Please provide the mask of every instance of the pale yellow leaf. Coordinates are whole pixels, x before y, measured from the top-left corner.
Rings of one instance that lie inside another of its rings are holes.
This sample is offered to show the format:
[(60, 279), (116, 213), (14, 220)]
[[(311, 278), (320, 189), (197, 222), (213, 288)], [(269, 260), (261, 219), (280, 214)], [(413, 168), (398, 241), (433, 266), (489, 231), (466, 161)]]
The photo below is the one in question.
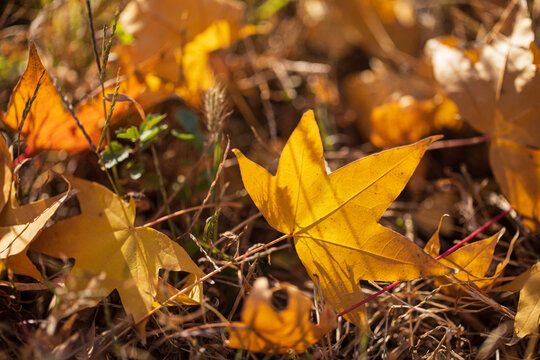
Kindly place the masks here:
[(144, 69), (145, 81), (149, 88), (148, 97), (153, 92), (171, 95), (175, 93), (194, 105), (200, 100), (201, 91), (208, 89), (214, 82), (213, 74), (207, 59), (211, 51), (230, 46), (235, 40), (243, 36), (245, 6), (241, 2), (229, 0), (136, 0), (129, 3), (120, 15), (119, 23), (125, 33), (133, 37), (130, 43), (117, 46), (114, 51), (119, 55), (121, 66), (124, 72), (130, 72), (151, 60), (159, 58), (159, 61), (154, 61), (155, 67)]
[(531, 269), (529, 276), (520, 292), (520, 296), (514, 326), (517, 336), (522, 337), (535, 333), (537, 331), (540, 324), (540, 263), (536, 263)]
[[(90, 280), (104, 273), (104, 279), (99, 285), (108, 293), (117, 289), (127, 314), (132, 315), (137, 323), (153, 308), (153, 302), (158, 291), (158, 271), (164, 269), (191, 273), (185, 286), (192, 284), (204, 275), (181, 246), (174, 242), (165, 235), (151, 228), (134, 226), (135, 214), (135, 205), (132, 199), (128, 205), (119, 197), (104, 186), (77, 178), (68, 177), (73, 186), (78, 192), (77, 196), (81, 210), (81, 214), (69, 219), (61, 221), (46, 229), (30, 249), (52, 256), (74, 258), (75, 262), (72, 272), (77, 281), (68, 285), (77, 290), (84, 289)], [(183, 297), (177, 298), (176, 302), (189, 304), (202, 302), (202, 285), (197, 285)], [(142, 321), (138, 329), (143, 330), (146, 321)]]
[(503, 193), (510, 201), (513, 207), (525, 217), (525, 224), (533, 230), (537, 229), (540, 218), (540, 209), (538, 199), (540, 192), (540, 165), (538, 151), (540, 147), (540, 128), (538, 120), (540, 116), (540, 74), (535, 57), (534, 33), (531, 27), (532, 23), (525, 0), (519, 0), (511, 3), (500, 21), (477, 51), (477, 57), (471, 57), (469, 50), (460, 48), (451, 43), (434, 39), (429, 41), (426, 46), (431, 55), (435, 77), (445, 92), (457, 105), (461, 114), (475, 129), (494, 138), (490, 147), (490, 165)]
[(0, 186), (1, 191), (0, 200), (8, 202), (3, 207), (0, 213), (0, 271), (8, 269), (14, 273), (33, 277), (40, 280), (42, 276), (26, 255), (27, 250), (30, 244), (40, 233), (57, 210), (67, 198), (69, 194), (69, 190), (61, 195), (31, 203), (20, 207), (15, 196), (12, 181), (12, 167), (11, 154), (3, 137), (0, 137), (0, 165), (4, 173), (0, 180), (4, 181)]

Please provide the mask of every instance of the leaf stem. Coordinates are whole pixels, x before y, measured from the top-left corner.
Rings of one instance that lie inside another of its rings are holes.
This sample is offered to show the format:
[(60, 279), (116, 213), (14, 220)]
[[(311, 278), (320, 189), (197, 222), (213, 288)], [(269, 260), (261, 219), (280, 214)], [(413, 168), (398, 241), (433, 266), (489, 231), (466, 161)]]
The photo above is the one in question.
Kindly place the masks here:
[(102, 70), (101, 65), (99, 60), (100, 58), (98, 54), (96, 41), (95, 36), (93, 20), (92, 11), (91, 7), (90, 0), (86, 0), (86, 4), (89, 23), (90, 27), (92, 44), (97, 67), (100, 74), (102, 73)]
[(194, 207), (183, 209), (162, 217), (150, 222), (145, 224), (144, 227), (149, 227), (161, 222), (165, 221), (177, 216), (190, 212), (198, 210), (202, 208), (212, 208), (217, 206), (222, 207), (234, 207), (239, 208), (243, 206), (238, 203), (230, 202), (225, 202), (218, 204), (212, 203)]
[(439, 141), (430, 145), (429, 150), (447, 149), (449, 148), (474, 145), (490, 141), (493, 138), (489, 135), (484, 135), (480, 136), (466, 139), (454, 139)]
[[(507, 215), (512, 209), (511, 207), (495, 217), (476, 230), (465, 238), (440, 255), (434, 259), (438, 260), (445, 257), (452, 253), (472, 239), (487, 228)], [(394, 282), (377, 292), (364, 299), (360, 302), (352, 306), (337, 314), (337, 317), (341, 317), (350, 312), (361, 306), (375, 298), (381, 294), (386, 292), (403, 282), (404, 281), (400, 280)]]
[[(37, 96), (38, 91), (41, 85), (41, 81), (46, 72), (47, 71), (43, 70), (39, 78), (31, 98), (26, 101), (25, 107), (23, 111), (22, 118), (17, 130), (17, 158), (21, 157), (20, 156), (20, 138), (23, 126), (26, 119), (28, 115), (32, 105), (35, 100)], [(27, 152), (28, 150), (28, 146), (26, 150)]]
[(476, 230), (468, 236), (437, 257), (436, 256), (436, 260), (443, 258), (452, 253), (459, 248), (465, 244), (487, 228), (501, 219), (507, 215), (512, 209), (511, 207), (498, 215), (492, 219)]
[[(153, 143), (150, 145), (151, 150), (153, 162), (158, 178), (160, 192), (162, 196), (164, 204), (166, 207), (167, 214), (170, 215), (171, 213), (171, 209), (168, 202), (167, 191), (166, 192), (165, 182), (161, 171), (158, 154)], [(172, 237), (176, 239), (176, 233), (174, 225), (170, 217), (167, 220), (171, 233)]]

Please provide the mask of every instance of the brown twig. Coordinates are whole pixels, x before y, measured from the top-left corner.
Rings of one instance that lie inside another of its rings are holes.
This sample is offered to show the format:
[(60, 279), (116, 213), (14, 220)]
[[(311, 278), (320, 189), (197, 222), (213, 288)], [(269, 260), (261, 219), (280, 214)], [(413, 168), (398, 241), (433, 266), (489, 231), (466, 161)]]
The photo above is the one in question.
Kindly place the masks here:
[(186, 213), (198, 210), (202, 208), (210, 208), (218, 206), (221, 207), (228, 207), (241, 208), (242, 206), (241, 204), (232, 202), (224, 202), (226, 203), (214, 204), (204, 204), (200, 206), (193, 207), (177, 211), (168, 215), (162, 217), (150, 222), (145, 224), (144, 227), (149, 227), (153, 226), (158, 223), (168, 220), (174, 217), (182, 215)]

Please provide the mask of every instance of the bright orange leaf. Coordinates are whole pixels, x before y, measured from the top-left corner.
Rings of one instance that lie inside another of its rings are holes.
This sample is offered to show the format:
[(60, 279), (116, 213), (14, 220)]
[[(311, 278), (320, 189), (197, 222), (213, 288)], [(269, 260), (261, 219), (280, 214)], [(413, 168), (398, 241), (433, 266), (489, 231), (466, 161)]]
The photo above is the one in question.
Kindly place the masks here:
[[(235, 150), (238, 160), (244, 185), (254, 202), (271, 226), (284, 233), (293, 236), (297, 253), (313, 281), (321, 285), (323, 293), (330, 303), (339, 313), (362, 300), (362, 294), (359, 284), (360, 280), (390, 281), (415, 279), (420, 277), (442, 275), (448, 272), (446, 268), (405, 237), (381, 225), (377, 222), (387, 208), (403, 189), (428, 147), (436, 138), (430, 138), (411, 145), (393, 149), (366, 157), (328, 174), (326, 170), (321, 139), (313, 111), (304, 115), (283, 149), (276, 175), (270, 173)], [(367, 326), (360, 310), (345, 315), (347, 319), (366, 330)]]
[(421, 61), (417, 65), (414, 72), (399, 72), (380, 61), (372, 60), (370, 63), (371, 69), (365, 70), (358, 74), (349, 75), (345, 83), (345, 96), (348, 103), (356, 112), (356, 124), (360, 133), (365, 134), (373, 144), (381, 148), (389, 148), (415, 142), (431, 134), (435, 134), (446, 128), (459, 129), (461, 122), (457, 108), (453, 102), (443, 95), (430, 76), (424, 73), (431, 73), (431, 68), (425, 69)]
[[(64, 106), (62, 100), (41, 61), (38, 55), (35, 45), (31, 42), (27, 68), (13, 91), (4, 120), (6, 124), (17, 132), (23, 119), (23, 112), (27, 103), (32, 97), (40, 79), (40, 85), (36, 97), (24, 122), (21, 132), (25, 137), (26, 144), (32, 150), (38, 149), (53, 150), (65, 150), (76, 152), (89, 148), (88, 142), (74, 120)], [(89, 122), (84, 119), (80, 119), (86, 131), (95, 143), (99, 139), (100, 127), (98, 122)]]
[[(3, 122), (15, 131), (19, 130), (23, 117), (23, 113), (27, 103), (32, 98), (39, 81), (39, 88), (21, 129), (21, 133), (25, 138), (29, 154), (35, 150), (64, 150), (74, 153), (90, 149), (89, 143), (70, 112), (65, 108), (62, 100), (40, 59), (34, 43), (30, 42), (30, 47), (28, 64), (26, 69), (12, 93), (6, 114), (4, 115)], [(97, 96), (81, 103), (74, 109), (75, 114), (93, 143), (96, 146), (106, 119), (103, 110), (102, 96)], [(137, 74), (133, 73), (124, 81), (120, 83), (119, 93), (135, 98), (146, 90), (146, 86), (137, 80)], [(112, 117), (112, 121), (126, 114), (130, 107), (128, 103), (117, 102)], [(163, 96), (159, 97), (155, 96), (145, 101), (142, 106), (150, 106), (162, 100)], [(115, 86), (104, 89), (106, 94), (113, 94)], [(107, 113), (111, 104), (107, 103)]]
[(328, 305), (320, 314), (320, 322), (317, 326), (310, 321), (310, 316), (312, 304), (311, 300), (294, 286), (287, 284), (282, 284), (280, 288), (286, 290), (288, 294), (288, 300), (287, 307), (281, 311), (276, 311), (271, 303), (272, 292), (269, 288), (268, 279), (260, 278), (255, 281), (251, 292), (245, 301), (241, 315), (241, 322), (232, 322), (229, 328), (230, 337), (225, 346), (233, 348), (239, 348), (254, 352), (275, 353), (286, 353), (292, 351), (303, 353), (310, 346), (317, 342), (327, 333), (337, 327), (336, 315)]
[(428, 100), (424, 101), (419, 101), (411, 96), (403, 97), (399, 100), (389, 102), (374, 108), (371, 113), (371, 134), (370, 139), (373, 144), (381, 148), (416, 141), (429, 134), (431, 126), (430, 121), (435, 108), (432, 102)]

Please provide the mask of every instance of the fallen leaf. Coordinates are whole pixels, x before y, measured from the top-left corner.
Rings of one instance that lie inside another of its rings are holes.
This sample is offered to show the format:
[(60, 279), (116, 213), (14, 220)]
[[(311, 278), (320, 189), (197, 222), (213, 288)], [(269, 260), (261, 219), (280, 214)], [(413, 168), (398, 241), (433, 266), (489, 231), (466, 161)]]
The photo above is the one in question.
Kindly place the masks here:
[[(23, 118), (23, 114), (27, 101), (31, 98), (41, 77), (40, 85), (33, 103), (21, 129), (21, 134), (25, 136), (25, 141), (31, 152), (36, 149), (53, 150), (67, 150), (73, 152), (81, 151), (89, 148), (88, 142), (74, 120), (64, 106), (62, 100), (41, 61), (33, 41), (30, 46), (28, 65), (26, 69), (12, 93), (9, 103), (7, 112), (4, 117), (4, 123), (15, 131), (19, 129)], [(80, 120), (91, 139), (96, 143), (100, 133), (99, 123), (86, 121), (83, 117)]]
[[(235, 150), (238, 160), (244, 185), (249, 194), (270, 225), (279, 231), (293, 236), (297, 253), (313, 281), (321, 286), (323, 293), (330, 304), (340, 312), (363, 300), (359, 280), (391, 281), (416, 279), (420, 277), (442, 275), (448, 272), (446, 268), (405, 237), (377, 223), (385, 210), (404, 188), (428, 146), (438, 138), (433, 137), (408, 146), (397, 148), (369, 156), (354, 162), (327, 175), (323, 154), (323, 149), (318, 127), (312, 111), (308, 111), (303, 117), (283, 149), (276, 175), (270, 173)], [(346, 314), (346, 318), (367, 331), (365, 319), (360, 310)]]
[(0, 272), (7, 269), (16, 274), (30, 276), (36, 279), (41, 279), (40, 273), (26, 255), (27, 250), (30, 244), (40, 233), (59, 207), (67, 198), (70, 191), (51, 198), (45, 199), (25, 205), (20, 207), (13, 193), (12, 182), (12, 167), (11, 154), (3, 137), (0, 136), (0, 160), (3, 173), (0, 179), (4, 181), (0, 186), (2, 190), (0, 197), (3, 207), (0, 213)]
[(431, 68), (424, 69), (421, 61), (412, 72), (399, 72), (378, 60), (372, 59), (369, 70), (365, 70), (360, 73), (348, 76), (345, 83), (345, 95), (347, 102), (356, 113), (356, 124), (359, 132), (369, 139), (373, 144), (381, 148), (388, 148), (411, 143), (417, 141), (426, 136), (439, 132), (444, 129), (458, 129), (462, 126), (457, 108), (453, 102), (444, 95), (430, 76)]
[(526, 2), (521, 0), (512, 3), (499, 23), (492, 31), (477, 52), (477, 57), (470, 57), (470, 51), (459, 48), (453, 44), (435, 39), (428, 41), (426, 48), (431, 55), (435, 77), (447, 95), (456, 103), (463, 118), (479, 131), (489, 135), (493, 140), (490, 145), (489, 161), (494, 174), (503, 194), (508, 198), (513, 207), (525, 217), (524, 223), (533, 230), (538, 228), (540, 213), (538, 198), (540, 191), (540, 129), (537, 122), (540, 115), (540, 75), (535, 57), (534, 35)]
[[(20, 132), (25, 138), (25, 142), (28, 148), (27, 154), (37, 150), (64, 150), (73, 153), (91, 149), (90, 145), (84, 134), (77, 124), (72, 114), (65, 108), (62, 100), (40, 59), (34, 43), (30, 41), (29, 60), (26, 69), (12, 93), (7, 111), (2, 120), (9, 127), (18, 133), (26, 104), (32, 98), (39, 81), (39, 88)], [(73, 111), (94, 144), (97, 145), (105, 122), (105, 117), (103, 109), (103, 102), (100, 90), (98, 95), (79, 103)], [(148, 90), (146, 84), (138, 79), (142, 76), (137, 71), (133, 71), (120, 83), (118, 93), (140, 100), (142, 107), (152, 106), (166, 98), (163, 94), (156, 94), (139, 99), (140, 95)], [(117, 102), (111, 117), (111, 123), (115, 123), (120, 118), (128, 113), (131, 109), (128, 103)], [(116, 85), (105, 88), (105, 94), (113, 94)], [(107, 114), (111, 104), (107, 103)]]
[(120, 15), (119, 23), (124, 32), (132, 38), (131, 42), (117, 46), (114, 51), (119, 55), (121, 68), (128, 72), (158, 57), (159, 61), (154, 62), (155, 66), (150, 69), (148, 65), (145, 82), (152, 92), (176, 94), (192, 104), (197, 104), (200, 100), (201, 91), (208, 89), (214, 82), (213, 74), (207, 59), (211, 51), (230, 46), (234, 41), (242, 36), (243, 22), (245, 7), (242, 3), (231, 0), (191, 0), (187, 1), (169, 0), (137, 0), (129, 3)]
[(0, 141), (0, 181), (2, 181), (0, 192), (0, 212), (8, 202), (10, 198), (10, 193), (12, 185), (12, 166), (13, 168), (12, 159), (12, 155), (5, 140), (3, 136), (1, 136)]
[(532, 334), (536, 332), (540, 323), (540, 266), (538, 263), (532, 267), (531, 275), (524, 285), (520, 292), (520, 297), (514, 325), (517, 336), (522, 337)]
[(519, 302), (517, 312), (515, 318), (514, 328), (517, 336), (521, 338), (531, 334), (536, 333), (540, 322), (540, 263), (537, 263), (528, 270), (519, 276), (511, 282), (500, 287), (494, 290), (501, 291), (515, 291), (520, 290)]
[(288, 294), (287, 307), (279, 312), (275, 310), (271, 303), (272, 292), (269, 288), (268, 279), (260, 278), (255, 281), (251, 292), (245, 301), (241, 315), (241, 322), (234, 322), (229, 325), (230, 337), (226, 343), (227, 347), (243, 349), (248, 351), (270, 353), (286, 353), (292, 351), (299, 353), (305, 352), (307, 348), (317, 342), (327, 333), (337, 327), (336, 315), (328, 305), (320, 314), (320, 321), (317, 326), (310, 321), (310, 316), (312, 304), (311, 300), (294, 286), (287, 284), (281, 284), (280, 288), (286, 290)]
[(540, 150), (520, 145), (520, 144), (502, 139), (495, 139), (491, 141), (489, 155), (491, 168), (496, 179), (501, 188), (501, 192), (506, 196), (510, 203), (523, 217), (523, 221), (529, 228), (537, 230), (540, 219), (540, 208), (538, 199), (540, 199)]
[[(485, 288), (492, 284), (502, 273), (509, 261), (510, 250), (504, 261), (499, 264), (493, 276), (487, 276), (486, 274), (493, 259), (495, 247), (506, 230), (502, 229), (499, 232), (488, 238), (464, 245), (450, 254), (439, 260), (445, 266), (459, 270), (460, 271), (449, 276), (456, 282), (471, 282), (480, 288)], [(442, 218), (438, 228), (426, 245), (424, 249), (427, 253), (435, 257), (439, 256), (440, 248), (439, 232), (442, 224)], [(444, 287), (443, 290), (449, 293), (455, 293), (458, 288), (454, 287)], [(450, 283), (444, 279), (436, 279), (436, 286)]]
[[(105, 277), (101, 285), (105, 292), (109, 293), (117, 289), (127, 314), (133, 316), (135, 322), (140, 321), (152, 308), (158, 289), (158, 273), (161, 268), (176, 271), (184, 271), (190, 273), (186, 286), (192, 284), (204, 275), (181, 246), (177, 244), (161, 233), (151, 228), (134, 226), (135, 214), (135, 204), (132, 199), (127, 205), (120, 197), (101, 185), (80, 179), (68, 177), (74, 188), (78, 190), (77, 196), (80, 204), (81, 214), (72, 218), (61, 221), (46, 229), (32, 245), (31, 249), (52, 256), (74, 258), (75, 262), (72, 272), (77, 280), (65, 285), (71, 287), (75, 290), (84, 289), (90, 280), (104, 273)], [(202, 285), (198, 285), (175, 301), (179, 303), (191, 304), (202, 302)], [(139, 328), (142, 332), (146, 321), (142, 321)]]
[(403, 96), (398, 100), (389, 102), (374, 108), (371, 112), (371, 133), (370, 140), (375, 145), (383, 148), (400, 145), (416, 141), (429, 134), (431, 128), (429, 119), (433, 117), (434, 109), (434, 105), (430, 100), (421, 101), (409, 96)]
[(69, 191), (60, 195), (28, 204), (23, 206), (18, 206), (16, 203), (8, 205), (0, 214), (0, 261), (4, 262), (6, 268), (17, 274), (30, 276), (38, 280), (42, 278), (40, 273), (26, 255), (27, 250), (31, 244), (42, 231), (55, 212), (65, 201), (68, 197)]

